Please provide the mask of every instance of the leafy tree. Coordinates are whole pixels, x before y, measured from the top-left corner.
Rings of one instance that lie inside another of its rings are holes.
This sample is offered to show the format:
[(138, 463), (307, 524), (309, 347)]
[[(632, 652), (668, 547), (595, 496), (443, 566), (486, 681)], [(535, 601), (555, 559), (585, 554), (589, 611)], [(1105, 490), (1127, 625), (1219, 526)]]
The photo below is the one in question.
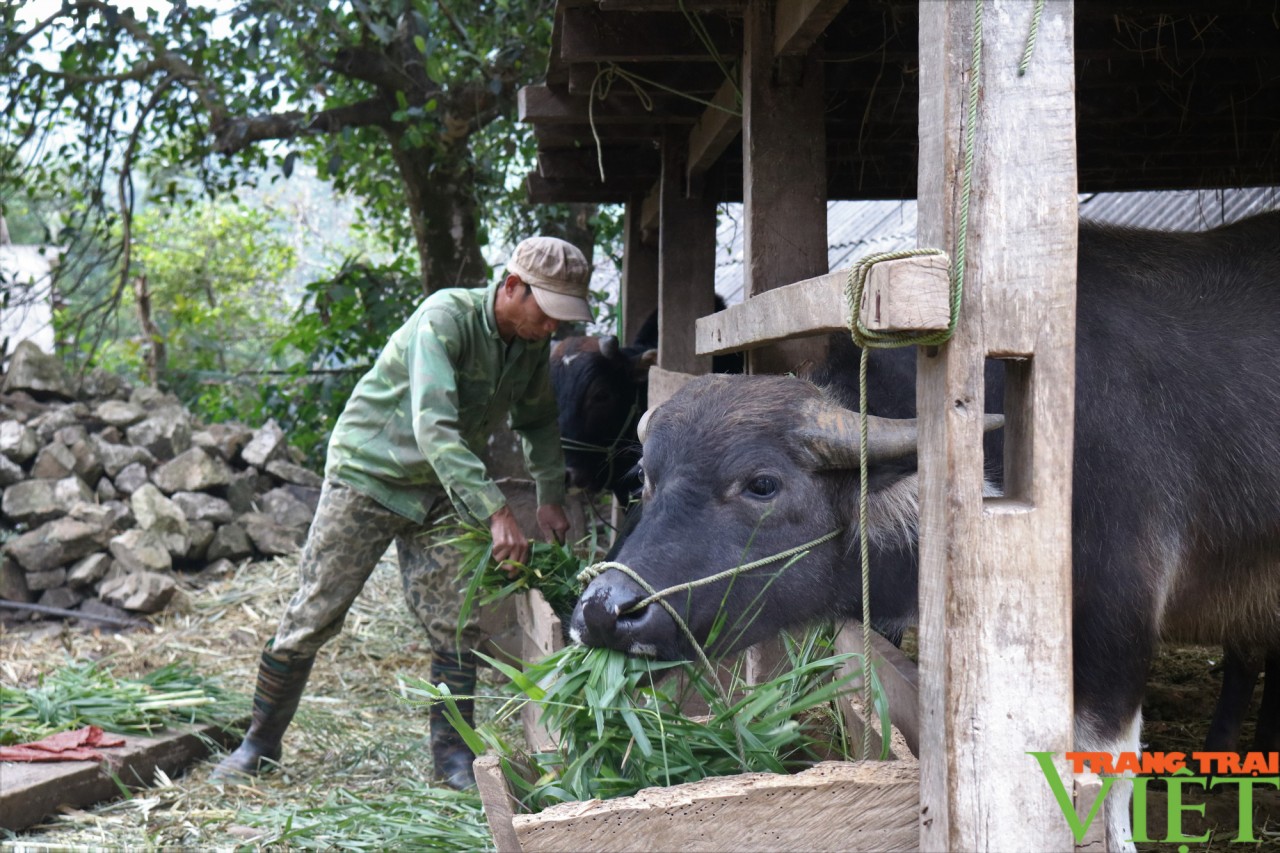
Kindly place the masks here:
[(195, 206), (183, 216), (167, 216), (164, 208), (152, 207), (140, 213), (134, 220), (131, 286), (122, 296), (123, 314), (118, 335), (105, 345), (99, 360), (132, 378), (166, 386), (207, 419), (246, 418), (258, 414), (258, 378), (273, 367), (266, 359), (275, 341), (287, 332), (290, 308), (274, 283), (285, 277), (295, 262), (293, 252), (273, 229), (269, 215), (227, 202), (207, 202)]
[[(41, 18), (20, 17), (21, 4), (0, 4), (0, 209), (19, 196), (60, 200), (68, 216), (58, 240), (69, 246), (64, 294), (77, 318), (118, 309), (134, 280), (134, 198), (189, 204), (200, 193), (227, 194), (253, 175), (290, 175), (300, 160), (311, 163), (338, 189), (361, 197), (370, 224), (394, 246), (414, 248), (416, 296), (446, 286), (481, 284), (490, 274), (480, 249), (490, 240), (485, 224), (515, 193), (507, 176), (528, 167), (529, 150), (512, 123), (515, 92), (542, 72), (549, 40), (554, 0), (353, 0), (331, 3), (243, 0), (227, 11), (178, 0), (162, 11), (137, 12), (107, 0), (64, 0)], [(591, 237), (589, 212), (562, 219), (566, 228)]]

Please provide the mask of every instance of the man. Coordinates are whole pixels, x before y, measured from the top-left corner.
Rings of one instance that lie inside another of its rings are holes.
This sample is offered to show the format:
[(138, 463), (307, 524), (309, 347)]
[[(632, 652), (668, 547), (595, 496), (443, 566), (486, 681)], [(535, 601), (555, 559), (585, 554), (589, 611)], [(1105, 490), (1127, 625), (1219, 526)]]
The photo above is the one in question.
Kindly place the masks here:
[[(473, 694), (476, 682), (475, 648), (485, 639), (474, 619), (459, 627), (460, 591), (455, 578), (460, 561), (454, 548), (431, 541), (428, 522), (450, 504), (464, 517), (488, 523), (493, 537), (493, 557), (498, 563), (527, 561), (530, 542), (477, 454), (503, 415), (510, 413), (511, 427), (521, 435), (526, 464), (537, 485), (537, 522), (544, 536), (562, 539), (569, 526), (563, 507), (565, 477), (555, 401), (549, 382), (549, 340), (559, 321), (589, 321), (587, 260), (575, 246), (553, 237), (533, 237), (516, 246), (504, 278), (486, 289), (447, 289), (431, 295), (391, 338), (372, 369), (359, 381), (332, 433), (319, 505), (302, 552), (299, 589), (291, 599), (276, 634), (262, 653), (250, 726), (241, 745), (216, 767), (213, 778), (257, 774), (265, 761), (279, 761), (282, 737), (296, 710), (318, 648), (340, 631), (346, 614), (389, 543), (396, 543), (407, 601), (433, 641), (431, 682), (446, 682), (455, 694)], [(429, 718), (435, 775), (457, 789), (473, 786), (472, 754), (436, 707)], [(472, 703), (458, 702), (471, 721)]]

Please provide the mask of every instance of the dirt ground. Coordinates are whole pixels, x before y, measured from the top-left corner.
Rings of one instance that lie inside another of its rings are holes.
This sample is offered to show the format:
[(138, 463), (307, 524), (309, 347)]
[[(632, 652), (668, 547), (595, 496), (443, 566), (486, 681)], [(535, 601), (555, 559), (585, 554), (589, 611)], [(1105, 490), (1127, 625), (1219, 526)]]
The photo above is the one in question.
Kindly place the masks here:
[[(1201, 750), (1221, 684), (1221, 650), (1214, 647), (1182, 646), (1165, 648), (1155, 662), (1143, 708), (1144, 722), (1142, 740), (1143, 750), (1191, 753)], [(1183, 796), (1182, 834), (1194, 837), (1209, 834), (1207, 841), (1183, 842), (1189, 850), (1215, 851), (1252, 849), (1280, 852), (1280, 790), (1260, 787), (1253, 793), (1252, 835), (1258, 839), (1256, 843), (1235, 842), (1239, 832), (1241, 801), (1238, 787), (1231, 785), (1211, 791), (1188, 785)], [(1169, 838), (1164, 786), (1152, 782), (1148, 817), (1149, 837), (1157, 839)], [(1252, 741), (1261, 686), (1261, 679), (1240, 742), (1247, 747)], [(1177, 850), (1179, 843), (1138, 844), (1140, 851)], [(1196, 809), (1186, 810), (1186, 806), (1204, 804), (1203, 815)]]
[[(433, 801), (425, 709), (405, 703), (400, 679), (427, 675), (428, 656), (422, 633), (403, 604), (393, 564), (381, 564), (349, 616), (345, 631), (323, 649), (297, 721), (286, 738), (285, 769), (252, 785), (218, 787), (207, 780), (213, 761), (200, 762), (181, 778), (157, 780), (157, 786), (125, 800), (61, 814), (21, 835), (0, 841), (5, 851), (103, 849), (389, 849), (392, 818), (375, 813), (363, 824), (351, 817), (353, 803), (372, 804), (408, 797), (407, 809), (422, 815), (439, 813), (471, 833), (468, 843), (431, 849), (484, 849), (488, 842), (478, 802)], [(40, 673), (76, 659), (108, 660), (118, 676), (129, 676), (179, 659), (220, 677), (247, 702), (258, 654), (293, 588), (294, 561), (285, 557), (268, 563), (249, 564), (224, 577), (186, 576), (181, 600), (149, 631), (122, 633), (90, 631), (46, 623), (0, 625), (0, 676), (8, 685), (31, 685)], [(1143, 747), (1148, 751), (1199, 751), (1218, 694), (1220, 649), (1180, 646), (1164, 650), (1156, 664), (1144, 709)], [(1181, 828), (1186, 836), (1209, 835), (1206, 841), (1166, 842), (1165, 792), (1153, 782), (1148, 813), (1150, 836), (1161, 841), (1137, 845), (1140, 851), (1218, 851), (1256, 848), (1280, 853), (1280, 791), (1256, 791), (1252, 824), (1258, 843), (1235, 844), (1240, 797), (1234, 788), (1206, 793), (1190, 786), (1183, 802), (1205, 805), (1204, 816), (1185, 808)], [(500, 704), (497, 698), (479, 704), (482, 720)], [(1252, 717), (1243, 732), (1245, 744), (1252, 738)], [(422, 849), (420, 835), (402, 845)], [(496, 697), (501, 690), (491, 683), (486, 690)]]

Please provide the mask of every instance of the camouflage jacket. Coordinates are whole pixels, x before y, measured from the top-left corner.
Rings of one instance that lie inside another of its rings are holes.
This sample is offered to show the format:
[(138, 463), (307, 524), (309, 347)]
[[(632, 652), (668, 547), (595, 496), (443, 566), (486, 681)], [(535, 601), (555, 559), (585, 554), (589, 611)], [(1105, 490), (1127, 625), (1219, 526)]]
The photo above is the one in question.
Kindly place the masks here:
[(538, 504), (562, 504), (565, 492), (563, 455), (557, 421), (558, 411), (549, 380), (549, 343), (517, 340), (508, 345), (500, 337), (493, 308), (498, 283), (483, 289), (445, 289), (429, 296), (402, 327), (393, 334), (371, 370), (362, 377), (337, 422), (329, 444), (326, 472), (398, 513), (422, 523), (429, 508), (431, 487), (443, 486), (459, 513), (473, 520), (487, 519), (506, 503), (478, 455), (503, 416), (509, 414), (512, 428), (521, 435), (526, 464), (536, 483)]

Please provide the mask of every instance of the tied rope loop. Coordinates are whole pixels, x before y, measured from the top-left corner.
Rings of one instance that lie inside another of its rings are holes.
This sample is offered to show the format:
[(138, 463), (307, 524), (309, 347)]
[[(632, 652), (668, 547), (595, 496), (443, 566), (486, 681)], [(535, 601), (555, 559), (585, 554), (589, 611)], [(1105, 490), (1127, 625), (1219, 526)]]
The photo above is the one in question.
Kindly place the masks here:
[[(850, 271), (845, 288), (850, 334), (860, 349), (859, 374), (859, 527), (862, 597), (863, 663), (866, 674), (863, 681), (865, 710), (869, 713), (872, 706), (871, 650), (870, 629), (868, 466), (867, 373), (870, 349), (916, 345), (935, 346), (949, 341), (954, 334), (962, 301), (967, 247), (968, 219), (971, 194), (974, 142), (981, 69), (983, 0), (975, 0), (971, 62), (965, 126), (961, 194), (954, 259), (949, 264), (950, 315), (947, 329), (935, 332), (880, 332), (867, 329), (861, 320), (860, 311), (867, 274), (876, 262), (919, 256), (946, 255), (941, 250), (927, 248), (877, 254), (861, 259)], [(1023, 72), (1033, 50), (1043, 3), (1037, 2), (1023, 63)], [(863, 729), (863, 756), (869, 755), (870, 747), (870, 725)]]

